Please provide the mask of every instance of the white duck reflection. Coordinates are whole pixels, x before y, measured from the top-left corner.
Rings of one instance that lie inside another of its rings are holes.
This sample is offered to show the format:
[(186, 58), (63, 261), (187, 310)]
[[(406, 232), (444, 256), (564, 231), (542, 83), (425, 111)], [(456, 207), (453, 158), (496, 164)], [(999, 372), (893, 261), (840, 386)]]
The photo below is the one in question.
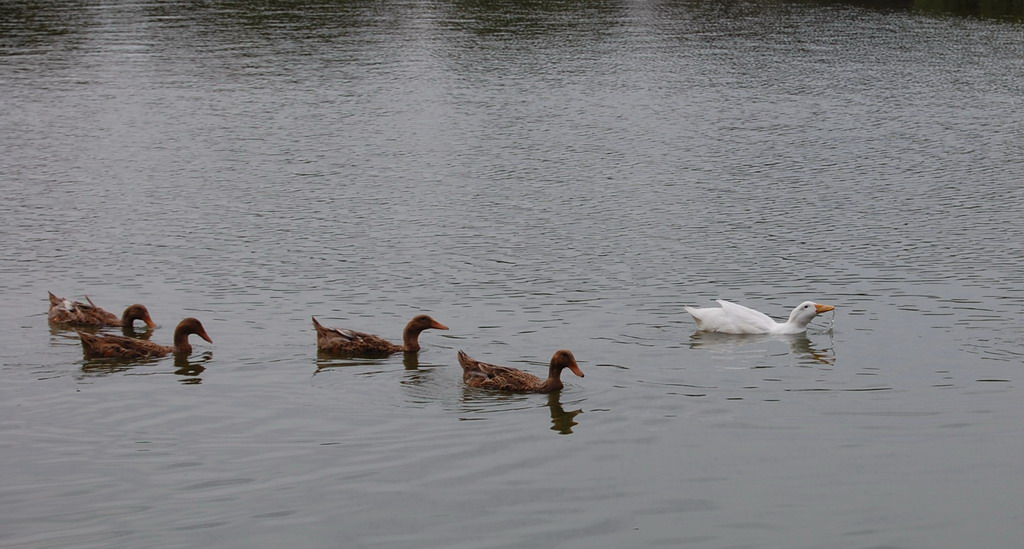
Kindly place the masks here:
[(690, 348), (696, 349), (701, 348), (714, 351), (728, 352), (743, 347), (760, 344), (766, 347), (774, 342), (779, 342), (788, 345), (791, 353), (807, 360), (830, 366), (834, 364), (836, 359), (834, 350), (831, 346), (827, 347), (816, 346), (805, 333), (791, 334), (730, 334), (714, 332), (696, 332), (690, 336)]

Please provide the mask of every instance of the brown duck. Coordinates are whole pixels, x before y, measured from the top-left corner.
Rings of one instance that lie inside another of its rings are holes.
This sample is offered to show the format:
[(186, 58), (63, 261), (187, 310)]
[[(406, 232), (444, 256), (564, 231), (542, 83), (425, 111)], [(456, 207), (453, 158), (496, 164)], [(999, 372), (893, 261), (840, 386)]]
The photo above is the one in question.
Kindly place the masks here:
[(113, 335), (93, 334), (78, 332), (83, 346), (84, 353), (87, 358), (136, 358), (157, 357), (173, 354), (186, 356), (192, 353), (192, 347), (188, 340), (189, 335), (196, 334), (207, 342), (212, 343), (200, 321), (194, 318), (186, 318), (179, 323), (175, 329), (173, 346), (160, 345), (149, 341)]
[(563, 384), (559, 377), (563, 369), (568, 368), (577, 376), (584, 377), (583, 373), (576, 362), (573, 354), (567, 350), (560, 350), (555, 352), (550, 362), (549, 371), (547, 379), (543, 379), (524, 371), (509, 367), (484, 363), (473, 359), (460, 350), (458, 354), (458, 359), (464, 371), (464, 381), (468, 386), (514, 392), (530, 392), (547, 393), (563, 389)]
[(150, 328), (157, 326), (151, 318), (147, 308), (139, 303), (127, 307), (120, 318), (106, 310), (94, 305), (90, 298), (86, 296), (87, 303), (72, 301), (56, 296), (49, 291), (50, 304), (48, 318), (51, 323), (82, 326), (105, 327), (131, 327), (135, 320), (141, 320)]
[(317, 334), (317, 345), (319, 350), (331, 353), (358, 354), (381, 354), (386, 355), (398, 352), (417, 352), (421, 348), (418, 339), (421, 332), (428, 329), (448, 330), (448, 327), (440, 323), (427, 315), (417, 315), (406, 326), (403, 333), (403, 345), (397, 345), (378, 336), (347, 329), (331, 328), (322, 326), (314, 317), (312, 318)]

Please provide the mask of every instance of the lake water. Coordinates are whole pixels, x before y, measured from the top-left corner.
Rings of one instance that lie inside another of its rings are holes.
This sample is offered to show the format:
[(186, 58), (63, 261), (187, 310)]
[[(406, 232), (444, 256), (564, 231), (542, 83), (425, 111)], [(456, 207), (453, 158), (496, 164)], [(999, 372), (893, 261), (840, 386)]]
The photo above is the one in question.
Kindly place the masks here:
[[(1021, 20), (815, 2), (179, 2), (4, 2), (0, 19), (0, 286), (0, 547), (12, 548), (518, 548), (529, 547), (860, 548), (1015, 548), (1024, 536), (1024, 31)], [(194, 339), (195, 355), (124, 364), (84, 360), (76, 334), (46, 324), (47, 291), (121, 311), (132, 302), (146, 303), (159, 325), (151, 339), (166, 343), (181, 317), (200, 317), (214, 343)], [(798, 337), (696, 335), (684, 305), (710, 306), (717, 297), (734, 300), (780, 318), (805, 298), (837, 306)], [(455, 352), (540, 373), (560, 347), (573, 350), (585, 374), (554, 395), (495, 394), (463, 387)], [(317, 355), (310, 317), (398, 339), (405, 321), (424, 311), (452, 329), (424, 332), (419, 357), (355, 360)]]

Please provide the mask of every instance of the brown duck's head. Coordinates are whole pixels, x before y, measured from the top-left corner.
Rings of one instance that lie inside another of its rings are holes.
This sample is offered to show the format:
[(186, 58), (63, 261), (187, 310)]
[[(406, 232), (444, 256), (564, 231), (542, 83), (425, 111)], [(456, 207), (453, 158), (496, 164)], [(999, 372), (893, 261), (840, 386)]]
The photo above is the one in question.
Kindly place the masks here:
[(133, 324), (135, 320), (141, 320), (150, 328), (155, 328), (156, 324), (152, 319), (148, 310), (144, 305), (138, 304), (134, 304), (125, 309), (122, 318), (122, 324), (127, 327), (129, 327)]
[(448, 327), (437, 321), (428, 315), (416, 315), (409, 323), (405, 329), (417, 332), (430, 329), (448, 330)]
[(175, 333), (175, 341), (179, 340), (179, 336), (187, 338), (188, 335), (193, 334), (197, 335), (209, 343), (213, 343), (211, 338), (207, 334), (204, 328), (198, 319), (189, 317), (181, 321), (176, 328)]
[(559, 372), (565, 368), (569, 368), (573, 373), (579, 377), (584, 377), (584, 374), (578, 365), (572, 351), (562, 349), (555, 352), (550, 363), (550, 368)]

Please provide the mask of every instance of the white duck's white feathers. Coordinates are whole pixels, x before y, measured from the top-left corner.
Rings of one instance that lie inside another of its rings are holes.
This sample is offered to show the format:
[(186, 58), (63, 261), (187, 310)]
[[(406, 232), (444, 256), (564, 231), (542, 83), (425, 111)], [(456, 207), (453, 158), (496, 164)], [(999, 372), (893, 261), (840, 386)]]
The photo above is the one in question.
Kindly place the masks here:
[(835, 309), (833, 306), (819, 304), (809, 301), (803, 302), (792, 311), (787, 321), (783, 323), (777, 322), (763, 313), (744, 306), (723, 300), (716, 300), (721, 308), (695, 308), (687, 306), (685, 310), (693, 317), (700, 331), (734, 334), (792, 334), (804, 332), (812, 319), (818, 314)]

